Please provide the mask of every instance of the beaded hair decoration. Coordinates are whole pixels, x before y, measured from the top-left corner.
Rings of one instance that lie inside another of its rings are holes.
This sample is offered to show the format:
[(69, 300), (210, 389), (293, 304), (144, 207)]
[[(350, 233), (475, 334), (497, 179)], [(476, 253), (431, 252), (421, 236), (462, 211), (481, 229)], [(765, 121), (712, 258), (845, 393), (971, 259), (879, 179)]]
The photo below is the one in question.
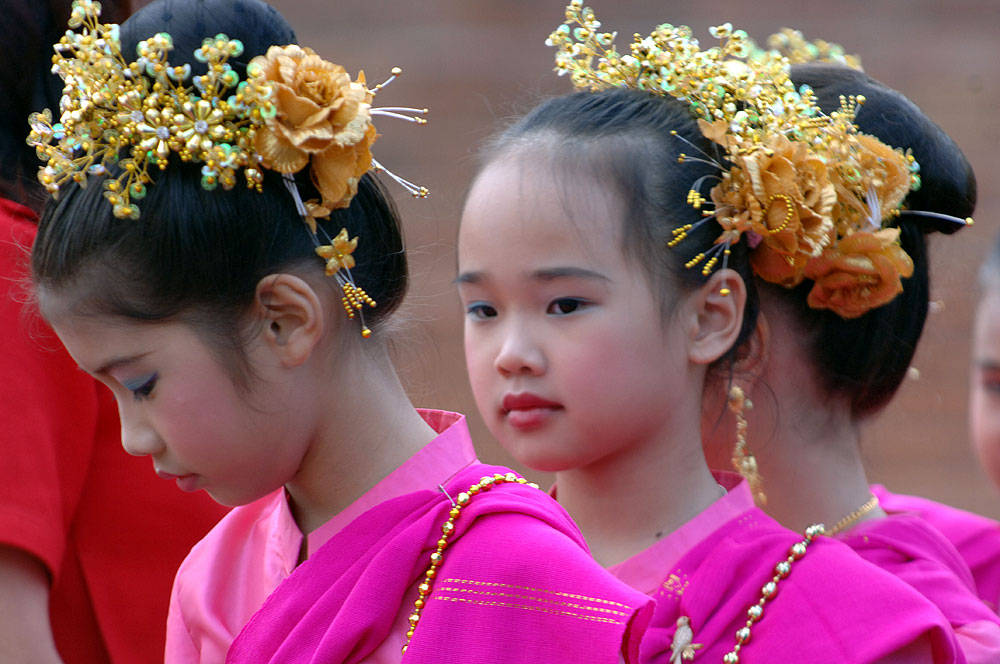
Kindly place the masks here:
[[(914, 263), (899, 244), (900, 229), (893, 224), (908, 193), (920, 187), (919, 166), (909, 151), (895, 149), (857, 129), (853, 118), (864, 96), (842, 97), (838, 111), (823, 114), (809, 86), (796, 87), (789, 76), (791, 61), (826, 59), (858, 67), (861, 63), (844, 55), (839, 47), (821, 41), (811, 44), (794, 31), (781, 32), (769, 50), (754, 49), (746, 33), (728, 23), (709, 29), (720, 44), (703, 50), (689, 27), (661, 24), (646, 38), (636, 34), (627, 54), (615, 47), (616, 33), (602, 32), (592, 9), (575, 0), (566, 8), (565, 21), (545, 42), (557, 48), (555, 70), (569, 75), (576, 89), (590, 92), (623, 86), (686, 101), (703, 135), (718, 146), (717, 154), (680, 155), (680, 161), (701, 161), (719, 168), (719, 173), (693, 182), (686, 202), (702, 212), (704, 220), (675, 229), (671, 247), (684, 240), (692, 228), (714, 218), (723, 229), (713, 245), (685, 265), (708, 274), (718, 266), (726, 267), (731, 246), (745, 236), (751, 248), (751, 268), (763, 280), (791, 288), (806, 279), (814, 281), (807, 300), (811, 308), (830, 309), (843, 318), (855, 318), (894, 299), (902, 290), (901, 279), (911, 276)], [(701, 190), (707, 179), (715, 181), (706, 200)], [(964, 220), (928, 212), (923, 214), (971, 224), (971, 219)]]
[[(241, 169), (247, 187), (262, 191), (262, 168), (280, 172), (316, 245), (316, 253), (326, 261), (325, 273), (335, 278), (343, 291), (342, 302), (349, 318), (361, 317), (363, 337), (371, 335), (362, 316), (363, 305), (376, 306), (351, 275), (358, 238), (349, 238), (346, 228), (330, 239), (315, 221), (349, 205), (362, 175), (370, 170), (383, 171), (416, 197), (426, 197), (428, 191), (387, 171), (372, 157), (371, 146), (377, 136), (372, 116), (389, 116), (423, 124), (425, 109), (371, 106), (375, 93), (401, 73), (396, 67), (387, 81), (368, 89), (363, 72), (353, 82), (343, 67), (321, 59), (313, 50), (295, 45), (275, 46), (249, 62), (243, 82), (227, 60), (243, 54), (243, 43), (224, 34), (206, 38), (193, 57), (207, 67), (206, 74), (192, 76), (191, 64), (171, 65), (167, 58), (173, 47), (171, 35), (161, 32), (139, 43), (135, 62), (128, 62), (122, 55), (118, 24), (100, 24), (100, 3), (93, 0), (74, 0), (68, 30), (55, 46), (52, 69), (65, 83), (57, 122), (48, 108), (29, 117), (31, 131), (27, 140), (44, 163), (37, 178), (53, 197), (70, 181), (84, 188), (91, 177), (103, 180), (104, 196), (118, 219), (140, 219), (140, 205), (157, 169), (166, 170), (172, 153), (183, 161), (202, 164), (201, 186), (206, 190), (234, 188)], [(321, 199), (302, 202), (293, 175), (307, 167)], [(108, 168), (116, 163), (122, 173), (114, 177)]]

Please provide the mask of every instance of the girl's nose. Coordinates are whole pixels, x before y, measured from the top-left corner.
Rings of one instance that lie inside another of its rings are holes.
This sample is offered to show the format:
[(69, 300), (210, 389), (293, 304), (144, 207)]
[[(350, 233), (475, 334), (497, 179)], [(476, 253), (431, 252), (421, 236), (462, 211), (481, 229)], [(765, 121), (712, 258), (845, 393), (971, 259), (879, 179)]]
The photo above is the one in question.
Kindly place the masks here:
[(130, 411), (134, 410), (122, 405), (119, 400), (119, 411), (121, 422), (121, 434), (122, 446), (128, 454), (135, 456), (144, 456), (153, 455), (161, 451), (163, 447), (159, 437), (153, 428), (148, 425), (143, 418)]
[(507, 376), (518, 375), (538, 375), (545, 372), (546, 363), (545, 354), (542, 348), (528, 331), (523, 329), (516, 329), (506, 336), (494, 361), (495, 368), (503, 375)]

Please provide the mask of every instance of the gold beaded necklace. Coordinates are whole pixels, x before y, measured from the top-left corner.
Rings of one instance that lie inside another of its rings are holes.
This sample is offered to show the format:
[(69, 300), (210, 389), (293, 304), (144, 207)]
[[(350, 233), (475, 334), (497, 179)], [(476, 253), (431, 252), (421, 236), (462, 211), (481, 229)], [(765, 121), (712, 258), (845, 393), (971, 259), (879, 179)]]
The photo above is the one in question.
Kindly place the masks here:
[(778, 583), (790, 574), (792, 564), (806, 555), (808, 545), (818, 536), (826, 533), (823, 524), (814, 524), (805, 529), (803, 540), (794, 544), (790, 547), (788, 557), (777, 564), (774, 569), (775, 574), (771, 580), (762, 587), (760, 600), (747, 611), (747, 620), (744, 626), (737, 631), (735, 648), (723, 657), (724, 664), (738, 664), (740, 660), (739, 652), (750, 640), (752, 626), (762, 618), (765, 606), (768, 602), (776, 596)]
[(825, 531), (825, 535), (832, 536), (846, 529), (851, 526), (864, 516), (879, 506), (878, 498), (874, 494), (870, 494), (869, 499), (857, 509), (850, 513), (839, 521), (831, 528)]
[(400, 652), (405, 654), (416, 627), (419, 622), (422, 610), (426, 605), (426, 601), (431, 592), (438, 568), (443, 564), (444, 558), (443, 553), (447, 546), (449, 537), (454, 533), (456, 521), (464, 508), (470, 503), (473, 496), (489, 490), (494, 486), (505, 483), (523, 484), (538, 489), (538, 485), (510, 472), (505, 474), (498, 473), (492, 476), (484, 476), (475, 484), (471, 485), (467, 491), (460, 493), (453, 501), (448, 520), (442, 525), (442, 536), (437, 543), (437, 550), (430, 555), (430, 565), (425, 573), (423, 581), (418, 585), (418, 597), (415, 601), (413, 613), (408, 617), (409, 627), (406, 633), (406, 641)]

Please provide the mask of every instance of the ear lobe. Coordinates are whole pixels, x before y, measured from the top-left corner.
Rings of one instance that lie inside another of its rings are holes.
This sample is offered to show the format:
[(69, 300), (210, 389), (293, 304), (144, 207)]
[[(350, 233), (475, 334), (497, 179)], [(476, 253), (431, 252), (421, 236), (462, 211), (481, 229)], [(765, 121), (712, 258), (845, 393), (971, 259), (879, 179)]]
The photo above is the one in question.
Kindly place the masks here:
[(266, 325), (262, 334), (265, 341), (280, 357), (282, 364), (289, 367), (297, 366), (306, 361), (322, 337), (324, 326), (324, 312), (318, 295), (306, 281), (294, 275), (281, 273), (270, 275), (260, 280), (256, 290), (256, 306)]
[(741, 277), (734, 270), (717, 270), (691, 297), (689, 359), (696, 364), (710, 364), (730, 351), (739, 336), (742, 326), (747, 294), (745, 285)]

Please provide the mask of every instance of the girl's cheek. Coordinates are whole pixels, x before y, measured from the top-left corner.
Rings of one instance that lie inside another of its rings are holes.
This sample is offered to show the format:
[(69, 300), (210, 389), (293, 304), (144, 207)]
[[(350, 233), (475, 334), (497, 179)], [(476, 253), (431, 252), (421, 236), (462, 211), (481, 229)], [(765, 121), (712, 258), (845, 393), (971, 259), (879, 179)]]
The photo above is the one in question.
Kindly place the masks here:
[(973, 389), (971, 402), (970, 423), (972, 443), (984, 469), (996, 484), (1000, 486), (1000, 398), (980, 385), (975, 385)]

